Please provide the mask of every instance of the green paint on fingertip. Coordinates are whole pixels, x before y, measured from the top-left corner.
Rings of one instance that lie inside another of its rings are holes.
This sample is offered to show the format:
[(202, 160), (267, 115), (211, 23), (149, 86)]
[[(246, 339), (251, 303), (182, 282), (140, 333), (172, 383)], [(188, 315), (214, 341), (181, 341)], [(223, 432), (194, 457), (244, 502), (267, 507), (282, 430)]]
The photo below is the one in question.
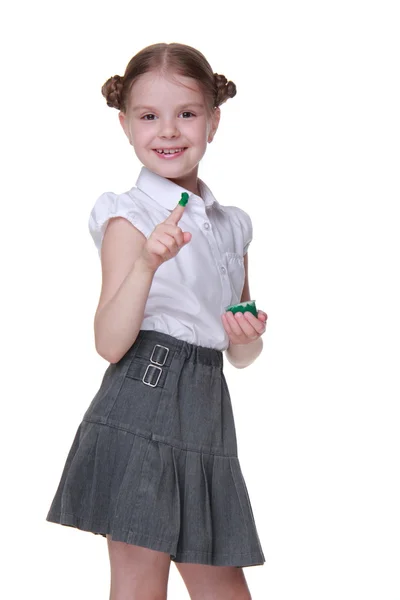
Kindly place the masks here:
[(186, 205), (189, 199), (189, 194), (185, 192), (183, 192), (180, 199), (179, 204), (183, 206), (187, 206)]

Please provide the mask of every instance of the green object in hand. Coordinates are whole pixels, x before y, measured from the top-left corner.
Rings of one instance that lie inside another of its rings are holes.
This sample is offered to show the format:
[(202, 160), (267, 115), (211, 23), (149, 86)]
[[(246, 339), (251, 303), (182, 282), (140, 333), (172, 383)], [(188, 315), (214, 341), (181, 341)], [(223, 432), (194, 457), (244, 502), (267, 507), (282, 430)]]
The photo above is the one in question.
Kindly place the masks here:
[(189, 199), (189, 194), (185, 192), (183, 192), (180, 199), (179, 204), (183, 206), (187, 206), (186, 205)]
[(226, 307), (224, 311), (230, 311), (235, 314), (235, 313), (240, 312), (244, 313), (248, 311), (252, 313), (257, 319), (258, 317), (258, 312), (256, 308), (255, 301), (256, 300), (251, 300), (245, 302), (234, 304)]

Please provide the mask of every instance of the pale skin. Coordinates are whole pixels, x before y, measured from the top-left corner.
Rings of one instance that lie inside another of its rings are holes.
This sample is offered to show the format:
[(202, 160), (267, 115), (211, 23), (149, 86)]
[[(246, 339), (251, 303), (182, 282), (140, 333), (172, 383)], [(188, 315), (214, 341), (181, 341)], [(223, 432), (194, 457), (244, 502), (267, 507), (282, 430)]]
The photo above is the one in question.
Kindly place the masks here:
[[(198, 195), (197, 173), (200, 161), (217, 130), (220, 117), (219, 107), (210, 113), (196, 81), (176, 75), (174, 81), (157, 73), (146, 73), (137, 80), (132, 89), (126, 113), (119, 112), (120, 122), (140, 161), (148, 168)], [(167, 219), (156, 227), (148, 239), (124, 218), (112, 219), (105, 232), (102, 252), (103, 274), (103, 289), (97, 313), (102, 312), (114, 297), (132, 268), (132, 257), (136, 257), (135, 262), (138, 276), (149, 286), (156, 270), (164, 261), (172, 259), (191, 239), (191, 233), (182, 231), (178, 224), (186, 208), (178, 204)], [(114, 541), (107, 535), (111, 574), (110, 600), (166, 600), (170, 562), (170, 554), (127, 543)], [(252, 600), (242, 568), (215, 566), (175, 562), (176, 566), (188, 590), (191, 600)], [(235, 352), (232, 356), (239, 366), (247, 366), (262, 350), (261, 336), (265, 331), (267, 314), (258, 310), (258, 319), (250, 313), (222, 314), (221, 320), (230, 341), (229, 349)], [(154, 152), (154, 148), (172, 148), (188, 148), (178, 160), (161, 160)], [(248, 254), (244, 258), (245, 280), (241, 301), (250, 300), (248, 273)], [(111, 253), (124, 240), (125, 255)], [(181, 114), (193, 115), (182, 120)], [(246, 347), (253, 350), (245, 355)], [(143, 106), (147, 109), (134, 108)]]

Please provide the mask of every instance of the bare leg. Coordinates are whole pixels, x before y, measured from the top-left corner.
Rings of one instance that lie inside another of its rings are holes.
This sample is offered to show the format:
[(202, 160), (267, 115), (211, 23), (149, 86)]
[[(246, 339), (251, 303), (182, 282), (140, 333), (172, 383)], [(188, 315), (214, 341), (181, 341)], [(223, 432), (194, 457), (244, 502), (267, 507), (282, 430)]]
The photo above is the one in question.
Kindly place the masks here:
[(246, 582), (242, 568), (205, 565), (189, 563), (181, 563), (175, 562), (176, 566), (184, 581), (190, 595), (191, 600), (251, 600), (251, 595)]
[(111, 540), (111, 536), (107, 534), (107, 541), (109, 553), (111, 573), (111, 579), (110, 600), (167, 600), (167, 589), (170, 565), (170, 554), (152, 550), (139, 546)]

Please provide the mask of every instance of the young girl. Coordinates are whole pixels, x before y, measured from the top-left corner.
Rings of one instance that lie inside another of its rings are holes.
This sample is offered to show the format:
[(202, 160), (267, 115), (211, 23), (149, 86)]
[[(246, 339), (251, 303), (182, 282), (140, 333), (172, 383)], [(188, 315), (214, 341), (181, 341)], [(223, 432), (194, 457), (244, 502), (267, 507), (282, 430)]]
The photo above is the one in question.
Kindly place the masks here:
[(238, 455), (231, 401), (223, 370), (223, 353), (239, 369), (251, 364), (261, 352), (267, 314), (224, 312), (229, 304), (250, 300), (247, 250), (253, 235), (250, 216), (239, 207), (220, 205), (198, 174), (198, 165), (218, 128), (221, 104), (236, 94), (236, 84), (213, 72), (203, 54), (188, 46), (174, 43), (150, 45), (131, 58), (123, 77), (113, 75), (101, 88), (109, 106), (119, 109), (119, 122), (143, 167), (134, 188), (122, 194), (107, 192), (98, 197), (90, 215), (89, 228), (101, 258), (102, 288), (94, 322), (96, 351), (110, 363), (77, 431), (46, 520), (103, 535), (107, 540), (111, 571), (111, 600), (166, 598), (170, 560), (174, 560), (192, 599), (251, 599), (242, 568), (265, 563)]

